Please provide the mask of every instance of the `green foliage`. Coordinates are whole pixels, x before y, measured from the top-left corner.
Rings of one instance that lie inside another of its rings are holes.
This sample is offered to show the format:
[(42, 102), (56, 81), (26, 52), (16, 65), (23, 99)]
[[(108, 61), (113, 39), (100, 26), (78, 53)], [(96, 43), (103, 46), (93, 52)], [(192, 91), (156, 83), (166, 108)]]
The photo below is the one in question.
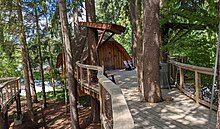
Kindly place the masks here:
[(165, 27), (167, 23), (174, 23), (178, 24), (179, 23), (188, 24), (189, 26), (187, 29), (175, 28), (176, 29), (170, 28), (166, 36), (163, 40), (163, 44), (162, 49), (169, 51), (170, 55), (175, 56), (184, 56), (188, 58), (188, 63), (194, 65), (202, 66), (207, 67), (213, 67), (215, 59), (217, 36), (218, 21), (217, 18), (217, 1), (199, 0), (189, 0), (183, 1), (175, 0), (171, 0), (166, 2), (166, 3), (161, 9), (161, 27)]
[(130, 19), (129, 6), (129, 2), (126, 0), (119, 0), (121, 1), (115, 0), (97, 0), (96, 3), (97, 7), (96, 10), (97, 20), (98, 22), (109, 23), (117, 24), (126, 27), (126, 31), (122, 34), (113, 36), (114, 39), (123, 45), (130, 55), (131, 53), (131, 28)]

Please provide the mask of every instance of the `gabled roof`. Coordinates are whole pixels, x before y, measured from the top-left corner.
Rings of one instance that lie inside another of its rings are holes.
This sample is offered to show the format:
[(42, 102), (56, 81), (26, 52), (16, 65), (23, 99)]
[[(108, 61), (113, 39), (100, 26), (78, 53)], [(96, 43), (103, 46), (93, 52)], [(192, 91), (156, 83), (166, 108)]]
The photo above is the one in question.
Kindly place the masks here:
[(114, 24), (104, 23), (90, 22), (79, 22), (79, 24), (80, 26), (92, 28), (102, 30), (106, 30), (108, 32), (117, 33), (115, 34), (120, 34), (124, 32), (125, 32), (125, 30), (126, 28), (122, 26)]

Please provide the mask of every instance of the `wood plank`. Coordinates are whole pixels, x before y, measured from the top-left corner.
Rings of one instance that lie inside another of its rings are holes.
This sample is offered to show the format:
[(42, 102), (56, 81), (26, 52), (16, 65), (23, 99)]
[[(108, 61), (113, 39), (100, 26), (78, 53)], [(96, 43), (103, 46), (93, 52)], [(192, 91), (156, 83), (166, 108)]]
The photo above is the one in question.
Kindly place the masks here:
[(105, 30), (108, 32), (112, 32), (117, 34), (121, 34), (121, 33), (125, 32), (125, 30), (126, 28), (122, 26), (114, 24), (103, 23), (91, 22), (79, 22), (79, 25), (83, 27), (87, 27), (96, 29)]
[(201, 77), (199, 73), (197, 72), (199, 71), (195, 71), (195, 81), (196, 95), (196, 103), (199, 104), (200, 95), (201, 85)]

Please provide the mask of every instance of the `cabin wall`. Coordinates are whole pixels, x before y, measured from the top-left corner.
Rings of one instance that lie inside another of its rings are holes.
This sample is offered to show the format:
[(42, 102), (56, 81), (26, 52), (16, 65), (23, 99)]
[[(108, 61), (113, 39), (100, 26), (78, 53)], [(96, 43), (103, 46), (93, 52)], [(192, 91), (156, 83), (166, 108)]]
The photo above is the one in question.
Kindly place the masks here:
[(119, 46), (117, 42), (113, 41), (108, 41), (110, 42), (107, 42), (101, 45), (98, 49), (99, 56), (99, 60), (101, 65), (104, 65), (105, 69), (109, 70), (110, 69), (123, 69), (124, 67), (123, 61), (126, 60), (130, 60), (130, 57), (129, 56), (124, 49)]

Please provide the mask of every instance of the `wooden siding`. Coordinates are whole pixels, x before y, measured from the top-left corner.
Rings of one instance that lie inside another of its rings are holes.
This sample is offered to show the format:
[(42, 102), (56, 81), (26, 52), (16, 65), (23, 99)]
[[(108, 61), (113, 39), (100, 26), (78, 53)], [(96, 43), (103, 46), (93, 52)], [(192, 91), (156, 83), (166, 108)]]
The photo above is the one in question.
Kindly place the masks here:
[(121, 45), (114, 41), (111, 41), (107, 42), (101, 45), (98, 49), (99, 56), (99, 60), (101, 65), (104, 65), (105, 69), (109, 70), (110, 69), (123, 69), (124, 67), (123, 61), (126, 60), (130, 60), (130, 57), (126, 51)]

